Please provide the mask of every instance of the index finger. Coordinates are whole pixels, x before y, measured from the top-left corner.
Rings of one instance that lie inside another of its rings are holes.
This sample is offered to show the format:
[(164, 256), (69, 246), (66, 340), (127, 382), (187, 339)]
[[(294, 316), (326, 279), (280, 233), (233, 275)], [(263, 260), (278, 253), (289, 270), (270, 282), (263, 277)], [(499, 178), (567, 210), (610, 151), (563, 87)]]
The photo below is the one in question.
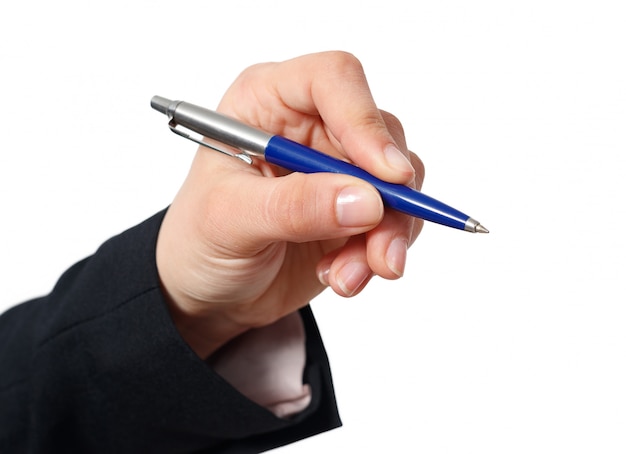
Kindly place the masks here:
[(408, 183), (413, 180), (415, 172), (408, 159), (400, 150), (374, 101), (362, 66), (359, 60), (350, 53), (334, 51), (307, 55), (273, 65), (268, 70), (267, 80), (274, 95), (288, 107), (301, 113), (319, 117), (323, 120), (325, 128), (339, 145), (345, 156), (363, 169), (384, 180), (395, 183)]

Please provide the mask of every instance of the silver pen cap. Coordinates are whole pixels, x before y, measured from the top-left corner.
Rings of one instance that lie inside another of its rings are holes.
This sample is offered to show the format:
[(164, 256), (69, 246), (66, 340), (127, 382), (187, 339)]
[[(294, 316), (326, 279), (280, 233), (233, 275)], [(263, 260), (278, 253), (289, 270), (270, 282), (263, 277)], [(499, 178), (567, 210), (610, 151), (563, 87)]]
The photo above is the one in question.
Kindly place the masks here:
[(181, 101), (173, 101), (160, 96), (154, 96), (151, 101), (152, 108), (170, 117), (170, 128), (174, 129), (179, 125), (204, 136), (252, 155), (263, 156), (267, 145), (273, 135), (247, 125), (239, 121), (211, 110)]

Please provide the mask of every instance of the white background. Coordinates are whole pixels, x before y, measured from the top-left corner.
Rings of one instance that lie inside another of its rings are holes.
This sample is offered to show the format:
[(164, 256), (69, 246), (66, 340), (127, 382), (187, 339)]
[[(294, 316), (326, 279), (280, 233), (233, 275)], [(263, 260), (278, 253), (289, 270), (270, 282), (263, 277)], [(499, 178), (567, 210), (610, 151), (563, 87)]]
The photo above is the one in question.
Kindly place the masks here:
[(394, 282), (374, 281), (362, 295), (348, 300), (326, 292), (313, 303), (330, 356), (344, 428), (283, 448), (281, 452), (554, 453), (626, 453), (626, 343), (624, 206), (626, 159), (626, 8), (623, 1), (314, 1), (167, 1), (50, 2), (42, 1), (3, 2), (0, 13), (0, 309), (48, 292), (62, 271), (113, 235), (168, 205), (185, 175), (196, 146), (168, 132), (163, 116), (149, 108), (149, 99), (156, 94), (214, 107), (234, 77), (249, 64), (331, 49), (349, 50), (362, 60), (379, 106), (401, 117), (410, 146), (426, 161), (427, 177), (423, 190), (479, 218), (493, 233), (480, 236), (428, 224), (410, 253), (405, 279)]

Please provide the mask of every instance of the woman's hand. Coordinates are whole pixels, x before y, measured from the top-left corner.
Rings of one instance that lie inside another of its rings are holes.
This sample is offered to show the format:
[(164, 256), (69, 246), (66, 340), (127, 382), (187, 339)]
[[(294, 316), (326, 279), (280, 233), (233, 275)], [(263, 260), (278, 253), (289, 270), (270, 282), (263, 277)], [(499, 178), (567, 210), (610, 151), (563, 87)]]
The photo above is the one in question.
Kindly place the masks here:
[[(310, 174), (290, 173), (258, 160), (253, 166), (202, 147), (198, 151), (186, 180), (165, 216), (157, 244), (157, 266), (175, 323), (185, 339), (200, 356), (205, 357), (236, 336), (253, 327), (265, 326), (304, 306), (328, 285), (341, 296), (352, 296), (360, 292), (375, 274), (387, 279), (396, 279), (403, 274), (408, 246), (415, 240), (422, 226), (422, 221), (391, 211), (385, 211), (377, 191), (369, 184), (352, 176), (322, 173)], [(349, 160), (378, 177), (391, 182), (421, 187), (424, 171), (421, 161), (407, 149), (401, 125), (395, 117), (378, 109), (373, 100), (361, 64), (354, 56), (340, 51), (308, 55), (280, 63), (259, 64), (245, 70), (227, 91), (217, 110), (265, 131), (282, 135), (333, 156)]]

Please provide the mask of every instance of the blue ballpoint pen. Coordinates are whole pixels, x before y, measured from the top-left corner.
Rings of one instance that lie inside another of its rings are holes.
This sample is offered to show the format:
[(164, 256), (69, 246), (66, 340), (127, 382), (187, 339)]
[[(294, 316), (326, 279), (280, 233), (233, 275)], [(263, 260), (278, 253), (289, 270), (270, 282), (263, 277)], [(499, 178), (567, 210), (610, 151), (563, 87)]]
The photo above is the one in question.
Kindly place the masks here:
[[(388, 207), (412, 216), (450, 227), (475, 233), (488, 233), (489, 231), (476, 220), (465, 214), (422, 193), (407, 186), (386, 182), (375, 177), (357, 166), (335, 158), (280, 136), (267, 133), (214, 111), (181, 101), (174, 101), (155, 95), (151, 101), (151, 107), (168, 116), (170, 130), (199, 144), (244, 160), (248, 163), (252, 162), (251, 156), (261, 157), (266, 161), (292, 171), (307, 173), (324, 172), (347, 174), (363, 179), (373, 185), (379, 192), (384, 203)], [(210, 139), (233, 148), (234, 152), (206, 142), (200, 136)], [(194, 133), (201, 135), (194, 137)]]

